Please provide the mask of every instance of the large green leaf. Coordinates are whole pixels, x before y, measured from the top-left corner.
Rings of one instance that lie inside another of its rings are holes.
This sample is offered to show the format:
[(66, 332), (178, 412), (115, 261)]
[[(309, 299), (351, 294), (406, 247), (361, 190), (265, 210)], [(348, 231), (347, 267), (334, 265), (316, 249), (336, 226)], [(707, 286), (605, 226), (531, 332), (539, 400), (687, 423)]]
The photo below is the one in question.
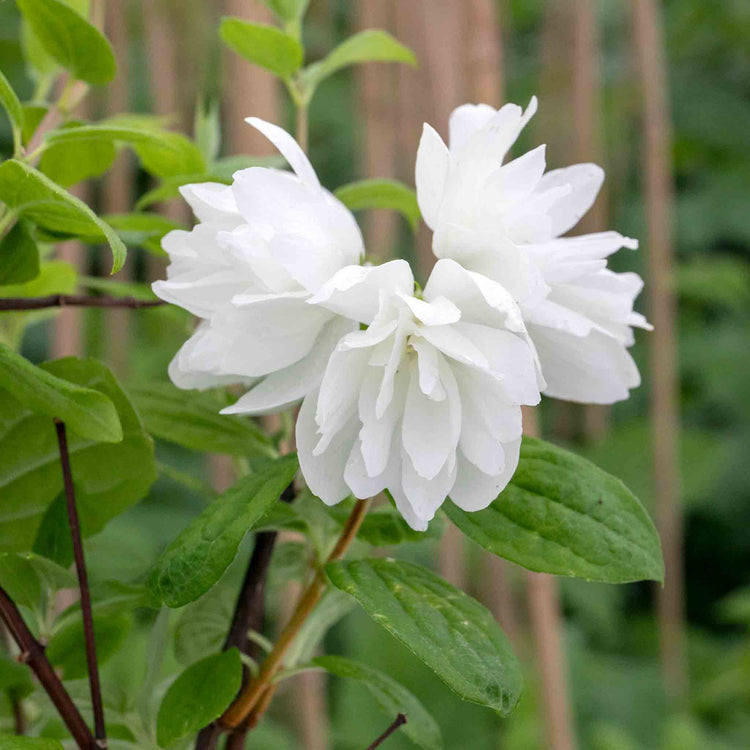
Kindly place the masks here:
[(202, 394), (180, 390), (168, 384), (154, 384), (146, 387), (136, 388), (131, 391), (134, 400), (148, 430), (154, 436), (196, 451), (202, 451), (240, 456), (257, 455), (272, 457), (275, 451), (262, 430), (249, 419), (219, 414), (219, 410), (227, 404), (222, 403), (210, 393)]
[(314, 659), (312, 663), (341, 678), (352, 679), (361, 683), (370, 691), (376, 704), (393, 720), (400, 712), (408, 718), (402, 730), (415, 744), (428, 750), (439, 750), (442, 746), (442, 739), (440, 729), (437, 723), (415, 696), (398, 682), (374, 667), (339, 656), (325, 655)]
[[(43, 364), (41, 368), (54, 376), (80, 386), (98, 391), (115, 403), (124, 438), (118, 443), (97, 443), (70, 430), (68, 440), (77, 502), (84, 535), (88, 536), (101, 530), (107, 522), (142, 498), (156, 477), (153, 442), (144, 429), (137, 414), (113, 376), (102, 363), (89, 359), (69, 358)], [(54, 428), (48, 416), (36, 414), (11, 396), (0, 399), (0, 550), (23, 551), (31, 548), (44, 515), (63, 487), (57, 441)]]
[(368, 179), (343, 185), (335, 191), (335, 195), (351, 210), (374, 209), (392, 209), (398, 211), (409, 223), (411, 229), (416, 231), (421, 215), (414, 191), (396, 180), (384, 179)]
[(235, 52), (251, 62), (260, 66), (282, 78), (289, 79), (302, 65), (304, 54), (302, 46), (294, 37), (275, 27), (246, 21), (240, 18), (224, 17), (221, 22), (219, 33), (223, 42)]
[(28, 666), (20, 663), (9, 656), (0, 656), (0, 691), (10, 693), (15, 697), (21, 700), (32, 693), (34, 689), (34, 685), (31, 679), (31, 672)]
[(354, 597), (371, 617), (395, 636), (462, 698), (495, 709), (503, 715), (509, 714), (518, 702), (522, 689), (522, 679), (519, 665), (508, 641), (490, 612), (476, 601), (423, 567), (410, 563), (388, 559), (368, 559), (327, 564), (326, 572), (334, 585)]
[(10, 84), (4, 74), (0, 70), (0, 104), (6, 112), (11, 125), (16, 152), (21, 143), (24, 120), (24, 114), (22, 106), (15, 92)]
[(16, 0), (18, 6), (45, 51), (76, 78), (92, 84), (103, 84), (113, 79), (116, 73), (116, 64), (114, 55), (110, 45), (105, 36), (67, 4), (58, 0)]
[(185, 229), (186, 227), (170, 219), (155, 213), (142, 213), (135, 212), (126, 214), (109, 214), (102, 217), (115, 230), (126, 245), (143, 248), (155, 254), (165, 256), (167, 255), (161, 247), (161, 240), (168, 233), (176, 229)]
[(234, 698), (241, 685), (242, 677), (242, 664), (239, 652), (235, 647), (224, 652), (210, 656), (188, 667), (170, 686), (161, 704), (157, 719), (157, 742), (162, 747), (167, 747), (189, 734), (196, 732), (220, 716)]
[(518, 467), (509, 485), (487, 509), (469, 514), (446, 502), (445, 513), (466, 535), (486, 549), (531, 570), (612, 583), (621, 583), (645, 579), (663, 580), (664, 570), (658, 535), (645, 509), (621, 481), (600, 469), (585, 459), (535, 438), (524, 438)]
[[(64, 679), (71, 680), (83, 678), (88, 672), (86, 656), (84, 630), (80, 612), (66, 616), (55, 629), (46, 650), (46, 655), (53, 666), (62, 671)], [(132, 614), (125, 610), (99, 612), (95, 606), (93, 613), (97, 660), (100, 665), (105, 663), (116, 654), (127, 637), (132, 625)]]
[[(39, 170), (56, 183), (66, 188), (83, 180), (100, 176), (108, 170), (117, 156), (116, 144), (108, 140), (96, 140), (90, 139), (65, 141), (60, 143), (50, 142), (46, 143), (39, 162)], [(78, 120), (72, 120), (65, 123), (62, 130), (78, 128), (86, 124)]]
[(23, 283), (35, 278), (40, 273), (40, 260), (37, 245), (31, 233), (29, 224), (23, 220), (18, 220), (12, 228), (0, 241), (0, 285)]
[(373, 62), (402, 62), (416, 67), (417, 61), (413, 52), (385, 31), (376, 29), (370, 29), (353, 35), (337, 47), (323, 60), (306, 68), (304, 72), (304, 78), (310, 92), (314, 91), (321, 81), (344, 67), (360, 63)]
[(278, 499), (297, 471), (298, 465), (296, 454), (270, 460), (258, 471), (241, 479), (236, 485), (221, 495), (169, 545), (157, 562), (149, 581), (149, 586), (156, 597), (171, 607), (180, 607), (196, 599), (207, 591), (220, 579), (235, 556), (240, 542), (244, 536), (262, 517)]
[(123, 436), (117, 412), (111, 400), (104, 394), (96, 390), (79, 386), (64, 379), (56, 377), (45, 370), (35, 366), (5, 345), (0, 343), (0, 387), (28, 410), (62, 420), (68, 427), (82, 437), (99, 442), (119, 442)]
[(63, 750), (63, 746), (58, 740), (43, 738), (36, 738), (21, 736), (13, 736), (6, 734), (0, 734), (0, 746), (5, 750)]
[(124, 143), (130, 145), (136, 152), (146, 170), (157, 177), (165, 177), (203, 171), (206, 167), (203, 156), (198, 146), (185, 136), (179, 133), (157, 128), (152, 125), (146, 126), (131, 118), (123, 117), (97, 123), (64, 128), (55, 131), (47, 137), (46, 144), (101, 144)]
[(125, 246), (114, 231), (83, 202), (63, 189), (39, 171), (20, 161), (12, 159), (0, 164), (0, 199), (15, 213), (26, 218), (43, 228), (64, 236), (93, 236), (104, 239), (109, 243), (113, 257), (113, 273), (122, 268), (127, 252)]

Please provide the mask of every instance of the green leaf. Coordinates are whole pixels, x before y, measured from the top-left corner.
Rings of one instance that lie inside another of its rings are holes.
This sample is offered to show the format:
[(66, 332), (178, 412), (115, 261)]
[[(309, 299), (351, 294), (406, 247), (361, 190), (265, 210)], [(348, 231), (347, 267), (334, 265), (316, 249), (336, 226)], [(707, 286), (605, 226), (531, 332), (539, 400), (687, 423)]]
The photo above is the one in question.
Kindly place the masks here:
[[(68, 570), (45, 558), (30, 554), (0, 553), (0, 583), (16, 604), (24, 606), (37, 612), (41, 610), (49, 591), (56, 591), (63, 588), (74, 588), (77, 584), (76, 579)], [(67, 527), (67, 517), (65, 521)]]
[(289, 79), (302, 65), (304, 54), (301, 44), (292, 36), (273, 26), (251, 23), (240, 18), (226, 17), (221, 22), (219, 33), (222, 40), (229, 48), (251, 62), (258, 65), (284, 79)]
[[(118, 443), (97, 443), (72, 431), (68, 435), (68, 444), (83, 535), (88, 536), (101, 530), (107, 522), (142, 498), (156, 478), (153, 442), (144, 429), (137, 414), (115, 379), (103, 364), (91, 359), (69, 358), (43, 364), (41, 368), (51, 375), (79, 386), (95, 390), (109, 398), (116, 408), (124, 438)], [(0, 398), (0, 546), (1, 550), (20, 551), (31, 548), (47, 509), (62, 491), (63, 486), (55, 431), (48, 416), (36, 414), (11, 397)]]
[(495, 709), (502, 715), (510, 714), (518, 701), (522, 690), (522, 679), (519, 665), (506, 638), (491, 613), (476, 601), (426, 569), (410, 563), (388, 559), (370, 559), (331, 563), (326, 566), (326, 572), (334, 585), (354, 597), (374, 620), (397, 638), (440, 677), (448, 686), (464, 699)]
[(97, 442), (119, 442), (122, 438), (122, 430), (113, 402), (103, 394), (95, 390), (78, 386), (35, 366), (3, 344), (0, 344), (0, 387), (31, 411), (61, 420), (81, 436)]
[(70, 566), (74, 560), (74, 554), (67, 512), (66, 502), (63, 495), (59, 495), (46, 510), (40, 524), (32, 547), (32, 551), (49, 559), (61, 566)]
[(167, 255), (161, 248), (161, 240), (169, 232), (178, 229), (186, 230), (186, 226), (160, 215), (152, 213), (141, 213), (136, 212), (125, 214), (109, 214), (102, 217), (115, 230), (126, 245), (151, 250), (156, 247), (159, 255)]
[(236, 595), (229, 587), (217, 586), (204, 596), (182, 609), (174, 630), (174, 651), (177, 661), (184, 666), (192, 664), (207, 654), (221, 651), (229, 629), (232, 617)]
[(238, 650), (233, 648), (227, 651), (210, 656), (188, 667), (170, 686), (161, 704), (157, 719), (157, 740), (160, 747), (167, 747), (189, 734), (196, 732), (220, 716), (233, 700), (241, 685), (242, 677), (242, 664)]
[[(58, 143), (46, 143), (39, 164), (39, 170), (61, 186), (68, 187), (83, 180), (100, 176), (108, 170), (116, 158), (117, 150), (113, 141), (93, 139)], [(77, 128), (85, 125), (80, 121), (74, 120), (65, 124), (61, 130)]]
[(221, 133), (220, 110), (218, 101), (208, 102), (199, 102), (195, 112), (194, 125), (195, 141), (203, 156), (206, 163), (211, 164), (218, 158), (221, 147)]
[[(65, 617), (54, 631), (46, 650), (46, 654), (51, 664), (62, 671), (64, 679), (71, 680), (83, 678), (88, 674), (85, 649), (84, 629), (79, 609), (75, 614)], [(132, 625), (132, 615), (129, 611), (99, 612), (95, 606), (93, 613), (97, 658), (100, 667), (116, 654), (127, 637)]]
[(63, 746), (58, 740), (43, 738), (35, 738), (20, 736), (13, 736), (5, 734), (0, 734), (0, 746), (5, 750), (63, 750)]
[(21, 220), (16, 222), (12, 229), (0, 241), (0, 285), (15, 284), (27, 282), (39, 275), (40, 267), (39, 252), (27, 222)]
[(401, 712), (407, 717), (407, 722), (401, 731), (405, 734), (417, 745), (428, 750), (439, 750), (442, 746), (442, 738), (438, 724), (414, 695), (399, 683), (376, 668), (339, 656), (327, 655), (313, 659), (312, 663), (341, 678), (352, 679), (363, 684), (370, 692), (377, 705), (393, 720)]
[(92, 277), (80, 277), (77, 284), (82, 287), (116, 297), (132, 297), (139, 300), (154, 300), (158, 299), (152, 290), (150, 285), (146, 283), (134, 282), (126, 282), (116, 281), (110, 278)]
[(293, 22), (299, 22), (304, 15), (309, 4), (309, 0), (264, 0), (264, 3), (283, 21), (288, 23)]
[(307, 84), (310, 95), (320, 83), (324, 79), (341, 69), (354, 64), (370, 62), (399, 62), (417, 66), (417, 59), (412, 51), (383, 30), (371, 29), (353, 35), (337, 47), (323, 60), (307, 67), (304, 72), (304, 79)]
[(41, 104), (33, 103), (25, 103), (22, 105), (24, 115), (22, 137), (23, 144), (27, 146), (34, 134), (51, 107), (45, 103)]
[(126, 117), (121, 117), (93, 124), (88, 124), (58, 129), (47, 136), (46, 144), (80, 144), (87, 145), (122, 143), (130, 145), (139, 157), (145, 170), (158, 177), (163, 177), (204, 171), (206, 167), (203, 156), (198, 146), (183, 134), (149, 126), (139, 125), (137, 121)]
[(118, 271), (123, 265), (127, 252), (125, 246), (113, 230), (103, 221), (83, 202), (64, 190), (42, 173), (22, 162), (12, 159), (0, 164), (0, 199), (13, 211), (45, 229), (64, 235), (77, 236), (94, 236), (106, 239), (112, 251), (113, 259), (112, 273)]
[[(7, 656), (2, 656), (0, 659), (0, 691), (10, 693), (15, 697), (22, 700), (33, 692), (34, 686), (31, 680), (31, 673), (29, 667)], [(4, 736), (0, 734), (0, 739)]]
[(73, 77), (93, 84), (104, 84), (113, 79), (116, 73), (116, 62), (111, 46), (103, 34), (74, 10), (59, 0), (17, 0), (17, 5), (39, 41), (47, 53), (71, 73)]
[(262, 517), (278, 499), (297, 471), (298, 465), (296, 455), (289, 455), (266, 463), (258, 472), (244, 477), (233, 487), (221, 495), (169, 545), (157, 562), (149, 581), (149, 586), (156, 597), (171, 607), (180, 607), (196, 599), (207, 591), (220, 579), (235, 556), (240, 542), (244, 536)]
[(169, 384), (153, 384), (146, 387), (136, 388), (131, 391), (134, 400), (148, 430), (154, 436), (177, 444), (194, 451), (221, 453), (238, 456), (273, 456), (275, 452), (267, 437), (255, 423), (246, 418), (219, 414), (219, 410), (225, 405), (212, 394), (183, 391)]
[(24, 125), (24, 114), (22, 106), (15, 92), (4, 74), (0, 70), (0, 103), (7, 113), (11, 125), (14, 142), (14, 151), (18, 154), (22, 141), (22, 133)]
[(474, 513), (467, 513), (448, 502), (443, 507), (448, 517), (470, 538), (486, 549), (531, 570), (611, 583), (622, 583), (644, 579), (663, 580), (664, 570), (658, 535), (645, 509), (620, 480), (608, 474), (585, 459), (535, 438), (524, 438), (518, 467), (509, 485), (487, 509)]
[(408, 222), (412, 230), (416, 231), (421, 215), (415, 192), (402, 183), (388, 179), (369, 179), (351, 183), (340, 187), (333, 194), (353, 211), (364, 209), (392, 209), (398, 211)]

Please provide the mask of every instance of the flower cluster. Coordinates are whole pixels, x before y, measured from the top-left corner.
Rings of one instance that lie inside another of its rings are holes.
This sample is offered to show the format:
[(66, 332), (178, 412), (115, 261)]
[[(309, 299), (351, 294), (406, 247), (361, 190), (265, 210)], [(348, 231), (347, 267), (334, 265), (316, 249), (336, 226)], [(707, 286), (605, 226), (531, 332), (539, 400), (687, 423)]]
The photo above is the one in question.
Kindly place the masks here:
[(186, 186), (182, 192), (200, 221), (190, 232), (174, 231), (162, 242), (171, 259), (167, 280), (154, 284), (157, 295), (196, 314), (202, 321), (170, 365), (170, 378), (181, 388), (205, 388), (233, 383), (249, 389), (226, 413), (265, 414), (302, 402), (295, 430), (301, 468), (309, 489), (330, 505), (352, 494), (363, 499), (387, 489), (408, 524), (423, 531), (446, 497), (468, 512), (485, 508), (508, 483), (517, 465), (522, 431), (521, 406), (538, 404), (541, 394), (586, 403), (609, 403), (626, 398), (640, 377), (627, 349), (633, 342), (632, 326), (649, 327), (632, 305), (643, 284), (637, 275), (607, 270), (607, 257), (622, 247), (637, 248), (637, 242), (612, 231), (564, 238), (593, 203), (604, 177), (599, 166), (584, 164), (546, 172), (543, 146), (506, 163), (506, 155), (537, 107), (534, 98), (525, 112), (512, 103), (498, 110), (485, 105), (463, 105), (451, 114), (449, 146), (426, 124), (415, 163), (417, 196), (425, 222), (433, 231), (433, 248), (437, 261), (423, 291), (417, 292), (409, 264), (399, 259), (376, 266), (363, 265), (364, 247), (357, 224), (347, 208), (322, 187), (304, 152), (284, 130), (254, 118), (247, 120), (277, 146), (295, 173), (255, 167), (235, 173), (232, 186), (205, 184)]

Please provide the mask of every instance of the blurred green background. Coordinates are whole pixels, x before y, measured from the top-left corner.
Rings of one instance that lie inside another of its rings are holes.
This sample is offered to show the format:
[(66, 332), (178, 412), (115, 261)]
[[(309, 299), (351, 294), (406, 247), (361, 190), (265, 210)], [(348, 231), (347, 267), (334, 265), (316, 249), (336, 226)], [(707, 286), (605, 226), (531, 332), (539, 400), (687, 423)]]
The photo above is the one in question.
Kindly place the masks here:
[[(747, 332), (750, 319), (750, 4), (741, 0), (667, 0), (662, 6), (673, 132), (676, 262), (673, 281), (678, 297), (681, 501), (684, 511), (684, 557), (689, 697), (680, 707), (669, 707), (661, 685), (653, 588), (645, 583), (614, 587), (562, 579), (565, 650), (578, 747), (592, 750), (742, 748), (750, 746), (750, 470), (750, 343)], [(460, 83), (433, 86), (432, 100), (415, 101), (407, 95), (424, 70), (437, 71), (474, 40), (431, 24), (431, 2), (379, 0), (393, 33), (428, 57), (417, 72), (379, 65), (371, 69), (385, 81), (373, 100), (362, 72), (346, 71), (324, 84), (311, 109), (311, 159), (329, 189), (359, 177), (396, 175), (410, 184), (417, 142), (411, 122), (428, 120), (445, 134), (444, 112), (474, 95)], [(222, 12), (257, 14), (258, 3), (170, 2), (118, 3), (127, 74), (125, 109), (142, 112), (174, 110), (174, 126), (190, 131), (197, 99), (220, 104), (223, 117), (256, 114), (252, 85), (239, 84), (219, 44), (216, 25)], [(528, 672), (528, 691), (515, 716), (501, 722), (489, 711), (462, 702), (362, 612), (353, 610), (328, 635), (325, 648), (375, 664), (411, 688), (441, 724), (447, 748), (526, 750), (545, 746), (521, 574), (509, 573), (520, 622), (518, 648)], [(612, 261), (616, 270), (635, 270), (647, 277), (639, 89), (628, 0), (601, 0), (596, 7), (599, 159), (607, 169), (605, 225), (642, 240), (639, 253), (622, 252)], [(573, 89), (567, 71), (565, 4), (535, 0), (507, 0), (497, 7), (506, 99), (523, 104), (539, 92), (540, 112), (521, 144), (550, 140), (550, 167), (577, 162)], [(156, 447), (161, 463), (197, 478), (195, 493), (163, 476), (146, 499), (88, 542), (90, 572), (93, 579), (141, 580), (163, 546), (202, 509), (207, 498), (199, 485), (217, 478), (199, 456), (165, 444)], [(645, 384), (604, 416), (596, 432), (587, 428), (583, 411), (546, 402), (541, 410), (545, 437), (572, 445), (623, 480), (649, 506), (653, 506), (647, 334), (639, 334), (634, 351)], [(362, 687), (330, 681), (314, 683), (312, 703), (303, 688), (287, 689), (248, 746), (260, 749), (314, 747), (327, 735), (330, 747), (354, 750), (366, 746), (389, 722)], [(179, 309), (131, 313), (125, 324), (94, 310), (84, 313), (82, 351), (114, 361), (126, 386), (166, 377), (166, 366), (192, 324)], [(108, 700), (127, 713), (126, 688), (144, 675), (155, 626), (153, 613), (138, 609), (124, 649), (104, 669)], [(365, 1), (313, 0), (304, 33), (309, 59), (316, 59), (363, 23)], [(208, 644), (217, 637), (216, 612), (229, 607), (248, 552), (247, 546), (211, 602), (172, 613), (168, 627), (193, 627)], [(7, 0), (0, 2), (0, 66), (20, 93), (31, 98), (35, 86), (23, 70), (17, 9)], [(291, 541), (277, 548), (278, 570), (269, 596), (272, 617), (280, 618), (295, 560)], [(367, 216), (368, 236), (390, 237), (396, 254), (419, 258), (407, 225)], [(461, 552), (466, 584), (474, 595), (487, 600), (491, 587), (481, 553), (468, 545)], [(51, 356), (56, 322), (47, 321), (27, 331), (23, 352), (35, 361)], [(134, 253), (126, 278), (142, 282), (164, 271), (141, 251)], [(390, 140), (390, 163), (378, 162), (371, 122), (374, 116)], [(426, 542), (403, 552), (424, 564), (439, 565), (437, 542)], [(150, 186), (130, 162), (123, 169), (131, 201)], [(291, 127), (291, 110), (282, 91), (277, 93), (276, 120)], [(81, 258), (85, 274), (107, 273), (93, 250)], [(115, 105), (99, 90), (88, 116), (99, 116)], [(104, 185), (93, 185), (86, 198), (100, 208), (107, 197)], [(0, 125), (0, 152), (13, 151), (5, 120)], [(190, 654), (168, 654), (163, 677)], [(237, 153), (246, 146), (227, 135), (222, 153)], [(397, 733), (386, 746), (394, 750), (412, 745)], [(173, 205), (162, 209), (186, 220), (183, 208)], [(175, 55), (171, 69), (158, 71), (158, 62)], [(329, 720), (307, 715), (327, 705)]]

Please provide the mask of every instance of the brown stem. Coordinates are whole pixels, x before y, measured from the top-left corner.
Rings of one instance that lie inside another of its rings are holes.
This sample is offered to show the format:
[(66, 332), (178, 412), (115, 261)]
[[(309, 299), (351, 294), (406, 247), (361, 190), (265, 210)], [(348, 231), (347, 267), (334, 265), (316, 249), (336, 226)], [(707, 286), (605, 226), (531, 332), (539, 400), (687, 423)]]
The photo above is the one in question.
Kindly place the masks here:
[(53, 307), (64, 307), (68, 306), (85, 307), (127, 308), (135, 309), (155, 307), (165, 304), (163, 300), (145, 300), (128, 296), (124, 297), (93, 296), (87, 295), (54, 294), (42, 297), (16, 298), (12, 297), (0, 298), (0, 311), (21, 311), (41, 309)]
[[(276, 531), (257, 533), (255, 544), (237, 600), (231, 625), (224, 643), (223, 650), (235, 647), (257, 660), (259, 645), (247, 637), (248, 631), (253, 630), (260, 633), (264, 618), (264, 601), (267, 572), (278, 535)], [(222, 727), (215, 722), (201, 730), (196, 741), (195, 750), (211, 750), (216, 747)], [(233, 747), (244, 747), (244, 740), (248, 727), (240, 726), (233, 731), (227, 739), (227, 750)], [(291, 483), (284, 491), (280, 498), (282, 502), (292, 502), (295, 497), (294, 483)], [(244, 669), (243, 686), (247, 683), (247, 670)]]
[(74, 488), (68, 448), (65, 424), (59, 420), (55, 420), (65, 491), (67, 509), (73, 546), (75, 565), (79, 583), (86, 655), (97, 746), (107, 747), (103, 704), (101, 693), (90, 592), (83, 548), (79, 519), (76, 504)]
[(49, 662), (40, 643), (36, 639), (26, 625), (19, 611), (4, 589), (0, 585), (0, 615), (21, 651), (20, 660), (27, 664), (34, 673), (52, 701), (78, 746), (87, 750), (96, 748), (95, 740), (77, 708)]
[(18, 695), (14, 691), (10, 691), (8, 694), (12, 709), (14, 725), (14, 733), (18, 736), (24, 735), (26, 730), (26, 719), (23, 707), (22, 701)]
[(375, 741), (366, 748), (366, 750), (373, 750), (378, 747), (389, 737), (403, 725), (407, 723), (407, 718), (404, 714), (400, 713), (398, 715), (391, 725), (387, 728), (385, 732), (378, 737)]
[[(226, 728), (234, 728), (242, 724), (259, 702), (282, 663), (285, 654), (307, 618), (319, 600), (326, 586), (326, 577), (322, 568), (317, 573), (301, 597), (289, 622), (279, 637), (273, 649), (264, 662), (257, 677), (250, 681), (219, 721)], [(336, 561), (342, 557), (353, 540), (366, 514), (370, 500), (358, 500), (333, 550), (327, 558), (327, 562)], [(260, 713), (255, 712), (259, 719)]]

